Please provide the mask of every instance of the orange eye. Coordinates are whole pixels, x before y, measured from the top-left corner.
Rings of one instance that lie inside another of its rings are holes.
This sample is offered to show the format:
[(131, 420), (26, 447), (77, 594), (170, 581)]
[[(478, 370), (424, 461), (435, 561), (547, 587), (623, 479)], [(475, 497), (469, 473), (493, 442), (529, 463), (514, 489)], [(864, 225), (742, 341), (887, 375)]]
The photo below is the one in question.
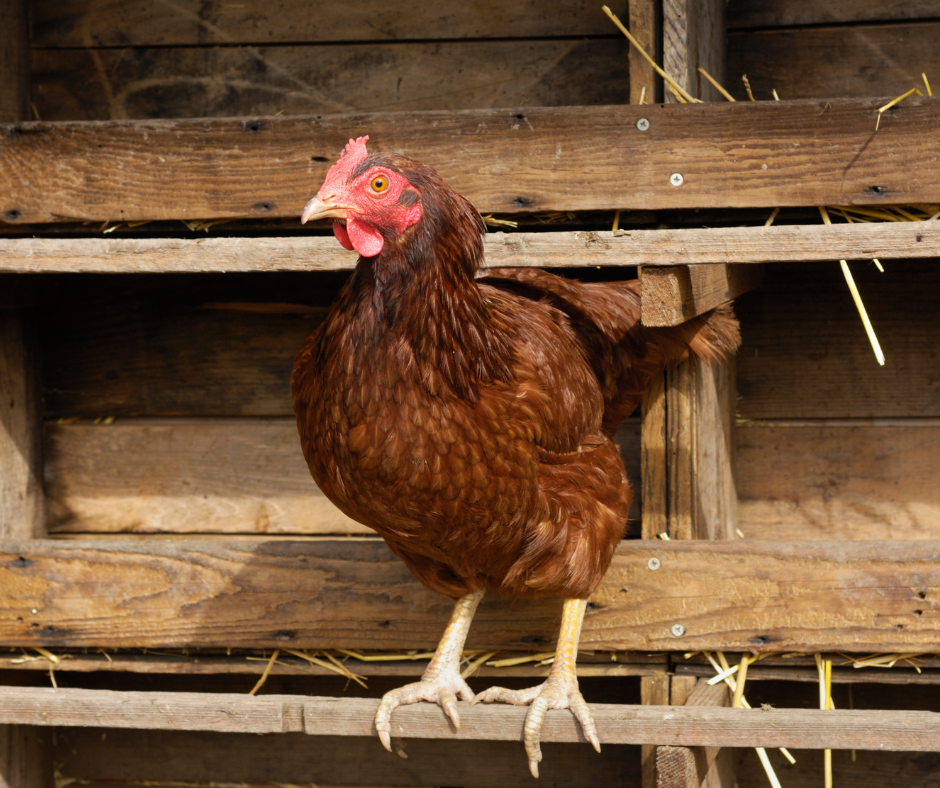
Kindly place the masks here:
[(370, 186), (372, 190), (377, 193), (383, 192), (387, 189), (389, 184), (388, 179), (384, 176), (377, 176), (371, 180)]

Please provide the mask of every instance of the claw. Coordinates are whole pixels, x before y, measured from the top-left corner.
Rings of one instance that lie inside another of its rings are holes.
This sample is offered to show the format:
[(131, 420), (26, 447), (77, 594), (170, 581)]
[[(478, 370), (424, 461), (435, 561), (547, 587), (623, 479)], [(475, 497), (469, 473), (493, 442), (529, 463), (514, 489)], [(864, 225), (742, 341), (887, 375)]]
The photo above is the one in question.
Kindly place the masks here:
[(441, 706), (456, 728), (459, 730), (460, 726), (460, 722), (456, 706), (457, 701), (456, 696), (453, 691), (446, 687), (441, 689), (438, 700)]
[(391, 744), (390, 735), (388, 731), (384, 730), (379, 730), (378, 733), (381, 742), (387, 751), (393, 752)]
[(530, 759), (529, 764), (530, 772), (534, 778), (538, 779), (539, 775), (538, 762)]

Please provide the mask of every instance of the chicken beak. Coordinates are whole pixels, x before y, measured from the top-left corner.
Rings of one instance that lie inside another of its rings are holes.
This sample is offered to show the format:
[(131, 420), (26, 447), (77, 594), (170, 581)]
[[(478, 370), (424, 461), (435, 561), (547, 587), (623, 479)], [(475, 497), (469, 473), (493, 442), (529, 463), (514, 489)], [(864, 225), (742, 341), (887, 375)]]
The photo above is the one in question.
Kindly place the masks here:
[(349, 210), (354, 210), (352, 206), (344, 205), (333, 201), (336, 197), (335, 193), (329, 193), (325, 195), (318, 194), (305, 205), (301, 217), (301, 223), (303, 224), (310, 220), (314, 220), (326, 218), (345, 219)]

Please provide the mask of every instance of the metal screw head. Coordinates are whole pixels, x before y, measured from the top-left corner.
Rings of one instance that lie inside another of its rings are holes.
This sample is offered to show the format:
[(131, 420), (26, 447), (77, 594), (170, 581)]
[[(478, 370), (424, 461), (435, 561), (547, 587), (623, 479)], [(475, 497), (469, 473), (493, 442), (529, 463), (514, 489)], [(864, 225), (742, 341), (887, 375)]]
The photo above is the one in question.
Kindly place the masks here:
[(677, 187), (682, 185), (684, 181), (682, 174), (678, 173), (673, 173), (670, 177), (669, 181), (671, 185)]
[(671, 628), (671, 634), (675, 637), (682, 637), (685, 633), (685, 629), (683, 625), (679, 624), (674, 624)]
[(649, 559), (647, 565), (649, 569), (654, 571), (659, 569), (661, 565), (660, 559), (654, 557)]
[(31, 613), (35, 615), (38, 614), (38, 609), (34, 608), (32, 610), (31, 608)]
[(639, 131), (643, 132), (647, 131), (650, 127), (650, 123), (648, 119), (644, 118), (640, 118), (636, 123), (636, 127)]

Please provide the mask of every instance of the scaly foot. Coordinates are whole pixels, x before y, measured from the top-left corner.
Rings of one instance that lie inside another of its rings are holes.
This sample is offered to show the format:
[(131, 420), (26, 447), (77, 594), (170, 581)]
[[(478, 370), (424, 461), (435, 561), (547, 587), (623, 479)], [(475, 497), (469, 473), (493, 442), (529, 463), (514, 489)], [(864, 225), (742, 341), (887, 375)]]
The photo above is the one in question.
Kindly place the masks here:
[(435, 703), (441, 706), (456, 728), (461, 727), (457, 711), (457, 697), (468, 701), (474, 699), (474, 694), (461, 676), (457, 667), (448, 665), (437, 671), (428, 670), (419, 682), (409, 684), (388, 692), (383, 697), (375, 718), (375, 726), (384, 747), (391, 752), (390, 724), (392, 712), (400, 705), (407, 705), (423, 701)]
[(485, 702), (502, 702), (517, 705), (530, 705), (524, 728), (524, 743), (532, 776), (538, 778), (538, 764), (542, 759), (539, 740), (540, 732), (547, 709), (570, 709), (580, 724), (585, 736), (592, 744), (596, 751), (600, 753), (600, 744), (591, 712), (579, 690), (576, 676), (553, 673), (542, 685), (522, 690), (510, 690), (499, 687), (492, 687), (474, 697), (472, 703)]

